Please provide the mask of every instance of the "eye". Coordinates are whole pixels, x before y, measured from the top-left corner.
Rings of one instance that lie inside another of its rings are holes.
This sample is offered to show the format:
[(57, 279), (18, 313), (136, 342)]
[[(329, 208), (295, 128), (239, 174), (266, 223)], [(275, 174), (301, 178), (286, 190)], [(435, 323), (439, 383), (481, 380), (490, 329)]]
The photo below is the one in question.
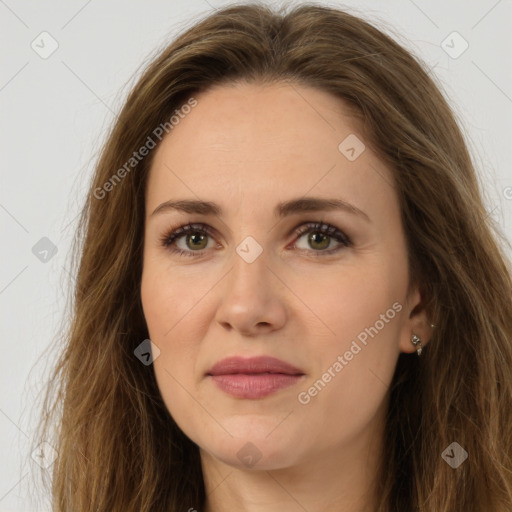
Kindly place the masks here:
[[(208, 248), (208, 237), (213, 238), (213, 232), (205, 225), (200, 223), (198, 224), (187, 224), (168, 231), (161, 237), (160, 244), (168, 250), (181, 256), (189, 256), (193, 257), (203, 255)], [(311, 253), (315, 256), (319, 256), (336, 253), (344, 248), (351, 247), (352, 243), (349, 237), (344, 233), (334, 226), (328, 224), (311, 222), (302, 225), (294, 231), (299, 240), (307, 235), (307, 243), (314, 249), (309, 249), (299, 248), (299, 250)], [(333, 239), (339, 244), (333, 248), (329, 248)], [(180, 247), (179, 244), (183, 238), (184, 247)]]
[[(172, 229), (164, 234), (160, 241), (161, 245), (170, 251), (178, 254), (181, 256), (197, 256), (193, 253), (201, 253), (207, 248), (208, 237), (213, 237), (212, 232), (203, 224), (187, 224), (174, 229)], [(180, 248), (177, 243), (177, 242), (184, 238), (185, 245), (190, 244), (190, 247), (196, 247), (192, 251), (187, 248)]]
[[(328, 254), (332, 254), (338, 252), (342, 249), (352, 246), (352, 241), (347, 235), (334, 226), (322, 223), (308, 223), (301, 226), (294, 233), (300, 238), (298, 240), (308, 234), (307, 241), (310, 247), (317, 248), (312, 251), (308, 249), (300, 249), (310, 252), (315, 256), (320, 256)], [(330, 246), (333, 239), (339, 243), (334, 248), (326, 249)]]

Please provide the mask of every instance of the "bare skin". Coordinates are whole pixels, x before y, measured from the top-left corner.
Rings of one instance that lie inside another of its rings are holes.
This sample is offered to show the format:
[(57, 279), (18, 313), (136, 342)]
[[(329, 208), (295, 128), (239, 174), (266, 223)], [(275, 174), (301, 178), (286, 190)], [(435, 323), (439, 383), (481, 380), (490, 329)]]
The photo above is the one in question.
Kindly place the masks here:
[[(348, 116), (342, 101), (318, 89), (282, 83), (269, 86), (243, 84), (218, 86), (196, 97), (198, 105), (164, 138), (155, 155), (146, 191), (146, 226), (141, 297), (151, 340), (161, 350), (153, 365), (158, 384), (168, 410), (186, 435), (199, 446), (207, 496), (205, 512), (272, 512), (276, 511), (369, 512), (376, 508), (375, 481), (381, 457), (384, 420), (388, 405), (388, 389), (400, 352), (416, 352), (410, 340), (414, 332), (425, 345), (432, 334), (418, 288), (407, 294), (409, 281), (406, 244), (392, 173), (367, 146), (352, 162), (337, 146), (352, 133), (365, 143), (355, 120)], [(232, 397), (218, 387), (206, 374), (213, 364), (230, 355), (252, 356), (269, 355), (293, 364), (305, 374), (295, 384), (258, 399)], [(282, 218), (273, 215), (279, 202), (312, 197), (344, 200), (364, 213), (341, 210), (296, 212)], [(163, 202), (182, 199), (210, 201), (222, 207), (222, 214), (188, 213), (171, 209), (152, 214)], [(195, 231), (181, 235), (169, 248), (159, 242), (170, 229), (189, 223), (201, 223), (210, 228), (211, 235)], [(351, 240), (348, 245), (316, 229), (297, 235), (295, 229), (314, 222), (330, 224)], [(258, 247), (263, 251), (249, 263), (244, 254), (254, 255)], [(200, 504), (190, 503), (184, 509), (200, 509)], [(172, 248), (187, 251), (188, 256), (171, 252)], [(373, 326), (372, 337), (365, 330)]]

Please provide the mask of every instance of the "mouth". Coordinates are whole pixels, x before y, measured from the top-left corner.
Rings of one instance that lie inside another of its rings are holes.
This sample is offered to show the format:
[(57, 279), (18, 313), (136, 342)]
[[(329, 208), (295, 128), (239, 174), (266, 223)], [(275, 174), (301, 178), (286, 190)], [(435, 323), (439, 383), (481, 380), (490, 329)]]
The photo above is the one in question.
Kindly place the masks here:
[(232, 396), (239, 398), (253, 399), (262, 398), (278, 391), (296, 384), (305, 377), (304, 372), (290, 364), (275, 358), (267, 356), (261, 356), (252, 358), (231, 357), (222, 360), (213, 366), (206, 374), (222, 391)]

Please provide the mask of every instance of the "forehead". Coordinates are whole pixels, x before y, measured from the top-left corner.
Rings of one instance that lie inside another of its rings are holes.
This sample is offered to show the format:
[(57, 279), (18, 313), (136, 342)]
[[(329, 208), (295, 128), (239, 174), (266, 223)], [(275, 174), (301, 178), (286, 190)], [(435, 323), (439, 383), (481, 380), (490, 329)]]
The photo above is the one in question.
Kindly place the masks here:
[[(322, 90), (289, 83), (266, 85), (244, 83), (217, 86), (195, 96), (198, 104), (187, 114), (182, 116), (169, 134), (165, 136), (157, 149), (150, 172), (146, 193), (148, 209), (170, 198), (192, 197), (210, 199), (218, 203), (230, 201), (240, 205), (242, 201), (254, 199), (269, 209), (274, 206), (275, 200), (304, 195), (310, 192), (331, 197), (337, 190), (340, 197), (350, 196), (353, 202), (364, 202), (364, 196), (382, 193), (382, 186), (391, 186), (392, 180), (390, 173), (364, 143), (360, 122), (340, 99)], [(350, 160), (343, 152), (346, 148), (345, 140), (359, 152), (364, 149), (355, 160)]]
[(364, 138), (360, 132), (360, 122), (351, 115), (349, 109), (340, 99), (319, 89), (288, 83), (266, 85), (237, 83), (216, 86), (196, 96), (197, 104), (188, 115), (183, 115), (159, 149), (165, 150), (166, 145), (179, 151), (180, 155), (193, 147), (197, 156), (206, 152), (219, 152), (218, 159), (226, 149), (233, 155), (243, 154), (245, 160), (258, 157), (263, 151), (269, 156), (276, 156), (283, 150), (288, 151), (293, 149), (296, 153), (316, 156), (310, 149), (328, 150), (330, 154), (337, 152), (338, 138), (358, 132), (359, 137)]

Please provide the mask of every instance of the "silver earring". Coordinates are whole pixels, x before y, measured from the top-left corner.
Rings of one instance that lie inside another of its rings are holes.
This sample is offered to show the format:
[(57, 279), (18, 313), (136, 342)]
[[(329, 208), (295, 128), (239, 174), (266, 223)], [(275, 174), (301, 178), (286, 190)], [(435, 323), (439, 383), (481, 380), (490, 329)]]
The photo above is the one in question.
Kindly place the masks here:
[(421, 342), (421, 340), (417, 335), (413, 334), (411, 338), (411, 341), (414, 346), (417, 347), (417, 355), (420, 357), (423, 349)]

